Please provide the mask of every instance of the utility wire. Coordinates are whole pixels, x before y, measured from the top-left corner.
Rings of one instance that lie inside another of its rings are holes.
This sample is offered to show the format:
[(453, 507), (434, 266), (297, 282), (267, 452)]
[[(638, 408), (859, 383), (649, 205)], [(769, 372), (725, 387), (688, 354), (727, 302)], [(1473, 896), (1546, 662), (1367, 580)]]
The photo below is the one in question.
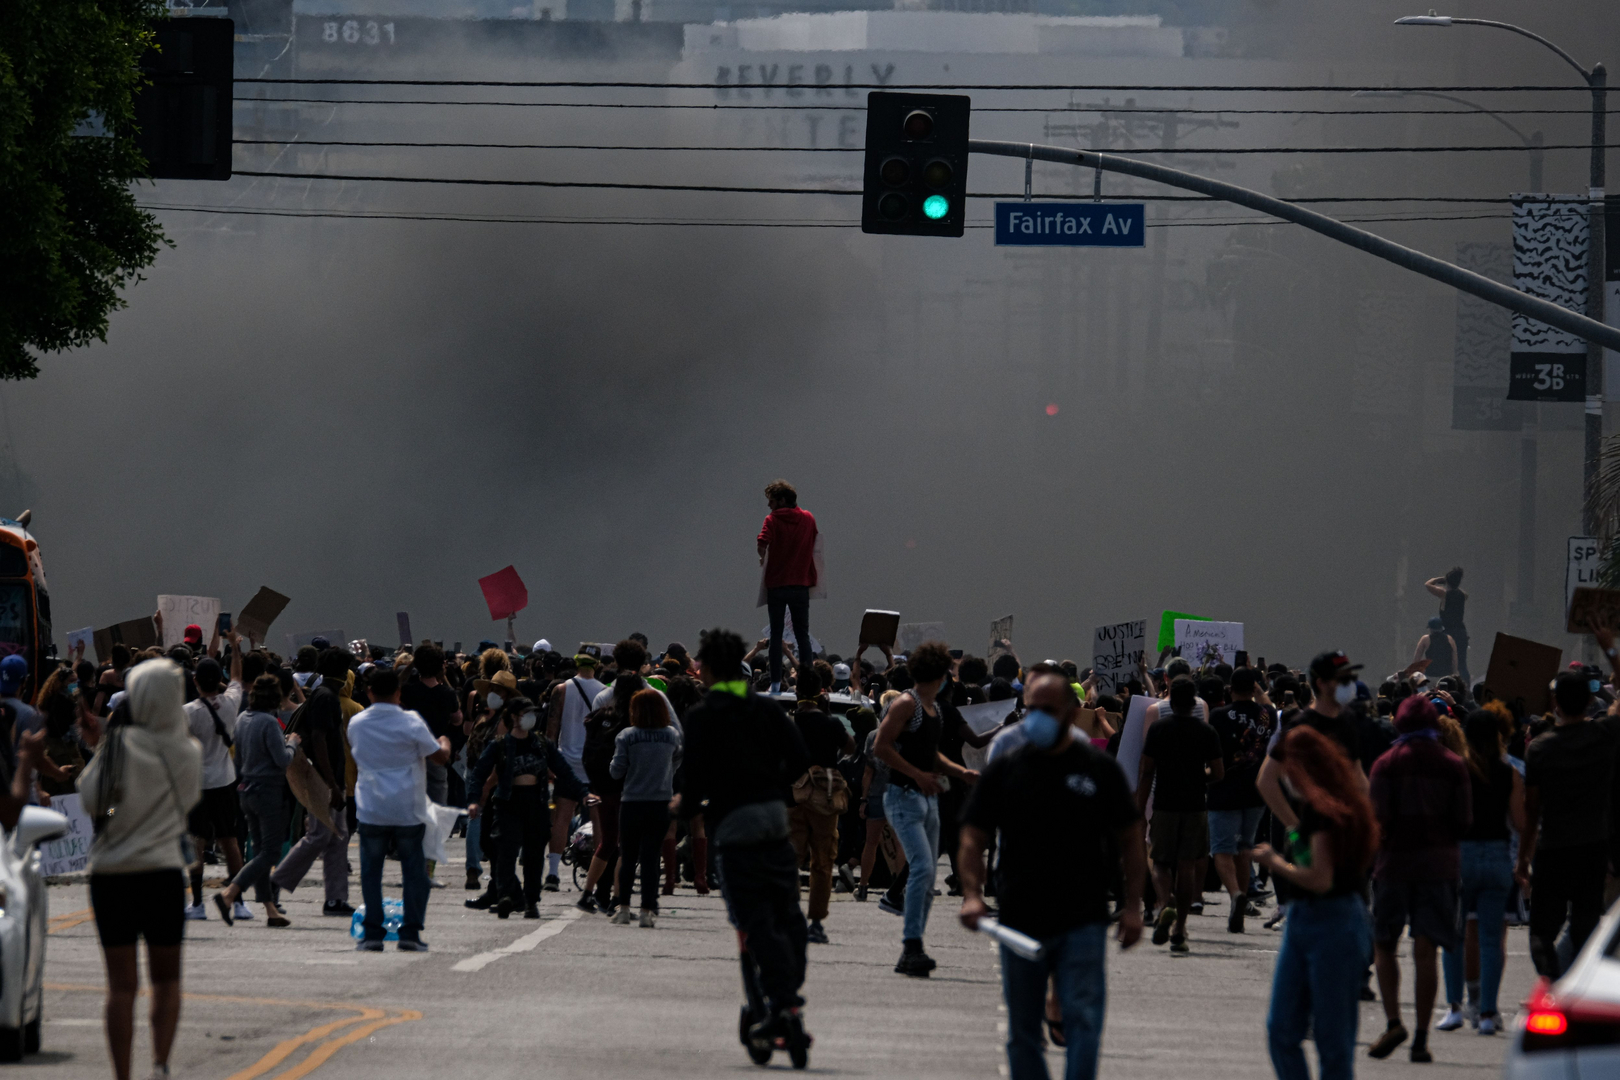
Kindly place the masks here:
[[(757, 228), (856, 228), (861, 223), (857, 220), (835, 221), (746, 221), (619, 218), (535, 217), (503, 217), (471, 215), (335, 211), (297, 209), (192, 206), (172, 204), (140, 204), (139, 209), (154, 211), (172, 211), (214, 214), (328, 219), (428, 221), (462, 223)], [(1509, 219), (1510, 214), (1461, 214), (1457, 215), (1348, 217), (1341, 220), (1353, 223), (1417, 223)], [(1146, 223), (1148, 228), (1208, 227), (1268, 224), (1291, 224), (1272, 218), (1240, 218)], [(967, 228), (993, 228), (991, 224), (968, 224)]]
[(863, 90), (995, 91), (1174, 92), (1309, 92), (1342, 93), (1399, 91), (1404, 92), (1588, 92), (1588, 88), (1563, 85), (1379, 86), (1288, 85), (1023, 84), (823, 83), (738, 83), (726, 82), (688, 83), (568, 80), (544, 81), (360, 79), (328, 78), (300, 79), (278, 78), (237, 78), (237, 84), (292, 85), (456, 86), (521, 88), (638, 89), (672, 90), (797, 89), (804, 91)]
[[(602, 103), (598, 102), (529, 102), (496, 100), (378, 99), (237, 96), (233, 102), (260, 104), (293, 103), (327, 105), (412, 105), (514, 107), (523, 108), (715, 111), (753, 110), (831, 111), (864, 111), (864, 104), (856, 101), (846, 105), (808, 104), (755, 105), (749, 104)], [(1488, 115), (1474, 110), (1450, 109), (1363, 110), (1247, 109), (1187, 109), (1172, 107), (1147, 107), (1125, 108), (1079, 106), (1064, 103), (1052, 106), (1030, 107), (973, 107), (973, 113), (1025, 114), (1030, 113), (1115, 113), (1245, 115), (1249, 114), (1282, 115), (1374, 116), (1447, 115), (1474, 117)], [(1502, 109), (1490, 111), (1500, 115), (1590, 115), (1590, 109)]]
[[(725, 193), (860, 196), (864, 193), (858, 188), (802, 188), (719, 185), (643, 183), (598, 181), (567, 181), (424, 177), (267, 171), (233, 170), (233, 175), (267, 178), (482, 186), (644, 190)], [(1444, 203), (1499, 204), (1505, 200), (1501, 197), (1476, 198), (1445, 196), (1413, 197), (1339, 197), (1300, 197), (1289, 201), (1297, 203)], [(1132, 202), (1151, 201), (1223, 202), (1203, 195), (1182, 196), (1152, 195), (1145, 196), (1106, 195), (1107, 200)], [(1022, 198), (1022, 193), (969, 192), (968, 197), (1013, 199)], [(1041, 196), (1046, 199), (1085, 201), (1094, 197), (1090, 194), (1067, 194), (1055, 193)]]
[[(412, 148), (459, 148), (549, 150), (721, 152), (862, 153), (863, 147), (672, 146), (587, 144), (540, 144), (311, 140), (232, 139), (234, 145)], [(1411, 147), (1391, 146), (1363, 147), (1316, 147), (1174, 148), (1152, 147), (1109, 149), (1107, 153), (1124, 155), (1147, 154), (1296, 154), (1511, 152), (1563, 150), (1590, 150), (1590, 143), (1533, 146), (1517, 145)]]

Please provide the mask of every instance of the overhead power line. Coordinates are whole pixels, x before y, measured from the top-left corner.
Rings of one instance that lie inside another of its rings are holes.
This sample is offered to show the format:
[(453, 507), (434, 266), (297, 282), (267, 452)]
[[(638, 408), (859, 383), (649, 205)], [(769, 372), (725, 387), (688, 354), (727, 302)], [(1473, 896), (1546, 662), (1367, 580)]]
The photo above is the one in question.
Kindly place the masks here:
[[(355, 147), (623, 151), (845, 153), (863, 153), (863, 147), (807, 147), (577, 144), (542, 144), (387, 141), (314, 140), (299, 139), (232, 139), (234, 145)], [(1400, 146), (1352, 147), (1276, 147), (1178, 148), (1148, 147), (1112, 149), (1107, 152), (1119, 154), (1215, 155), (1224, 154), (1307, 154), (1513, 152), (1561, 150), (1590, 150), (1590, 144), (1561, 144), (1530, 146), (1512, 145), (1404, 147)]]
[[(859, 188), (802, 188), (726, 185), (641, 183), (610, 181), (574, 181), (456, 178), (238, 170), (233, 170), (233, 175), (267, 178), (476, 186), (670, 191), (710, 193), (821, 195), (861, 197), (862, 192)], [(1480, 198), (1448, 196), (1388, 196), (1366, 197), (1323, 196), (1292, 199), (1294, 203), (1439, 203), (1500, 204), (1507, 200), (1500, 196)], [(1106, 195), (1109, 201), (1162, 201), (1221, 202), (1208, 196), (1194, 195)], [(968, 192), (969, 198), (1022, 199), (1023, 192)], [(1086, 201), (1095, 197), (1090, 194), (1051, 193), (1040, 196), (1045, 199)]]
[(525, 88), (696, 90), (760, 90), (773, 89), (828, 92), (843, 89), (863, 90), (992, 91), (1159, 92), (1289, 92), (1293, 93), (1420, 92), (1588, 92), (1588, 88), (1563, 85), (1370, 86), (1298, 85), (1036, 84), (884, 83), (752, 83), (720, 82), (690, 83), (558, 80), (442, 80), (311, 78), (237, 78), (236, 84), (297, 85), (455, 86)]
[[(495, 100), (389, 99), (236, 96), (233, 102), (250, 104), (387, 105), (470, 106), (530, 108), (711, 111), (781, 110), (802, 111), (864, 111), (864, 102), (855, 102), (845, 105), (811, 104), (763, 104), (628, 102), (546, 102)], [(1060, 112), (1243, 115), (1412, 116), (1422, 115), (1476, 117), (1489, 115), (1470, 109), (1196, 109), (1171, 107), (1085, 107), (1064, 103), (1051, 106), (1025, 107), (975, 106), (973, 113), (1015, 114)], [(1490, 112), (1500, 115), (1590, 115), (1590, 109), (1497, 109)], [(782, 89), (778, 87), (749, 86), (741, 89)]]
[[(324, 219), (425, 221), (461, 223), (694, 227), (754, 228), (858, 228), (859, 219), (837, 221), (776, 221), (506, 216), (339, 211), (327, 210), (201, 206), (168, 204), (141, 204), (139, 209), (229, 215)], [(1347, 217), (1342, 220), (1357, 223), (1415, 223), (1483, 220), (1508, 220), (1510, 213), (1478, 214), (1359, 217)], [(1146, 222), (1148, 228), (1206, 227), (1266, 224), (1286, 225), (1290, 223), (1271, 218), (1246, 218)], [(985, 229), (993, 227), (989, 224), (968, 224), (968, 228)]]

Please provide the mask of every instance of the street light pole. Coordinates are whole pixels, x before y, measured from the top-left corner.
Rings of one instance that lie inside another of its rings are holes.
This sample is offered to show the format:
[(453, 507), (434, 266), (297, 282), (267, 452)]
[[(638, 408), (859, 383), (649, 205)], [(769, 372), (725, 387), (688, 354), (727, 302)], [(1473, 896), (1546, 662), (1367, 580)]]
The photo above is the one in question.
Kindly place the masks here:
[[(1591, 91), (1592, 103), (1589, 191), (1589, 242), (1587, 315), (1600, 323), (1604, 318), (1605, 231), (1604, 226), (1606, 114), (1606, 68), (1599, 62), (1589, 70), (1581, 66), (1571, 55), (1546, 38), (1516, 25), (1492, 20), (1442, 16), (1432, 13), (1427, 16), (1410, 16), (1395, 20), (1396, 25), (1443, 26), (1462, 25), (1483, 26), (1505, 30), (1536, 41), (1555, 53), (1578, 72)], [(1604, 388), (1604, 349), (1588, 340), (1587, 351), (1582, 527), (1588, 536), (1595, 533), (1598, 475), (1602, 441)]]

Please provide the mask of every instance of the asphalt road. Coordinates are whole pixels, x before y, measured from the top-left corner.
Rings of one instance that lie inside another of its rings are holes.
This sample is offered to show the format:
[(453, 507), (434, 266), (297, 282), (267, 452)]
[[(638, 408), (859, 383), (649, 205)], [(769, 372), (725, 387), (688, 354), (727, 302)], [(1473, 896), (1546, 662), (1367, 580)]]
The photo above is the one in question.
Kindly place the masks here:
[[(229, 929), (216, 919), (187, 925), (184, 1014), (172, 1064), (175, 1077), (379, 1080), (407, 1075), (564, 1080), (736, 1076), (753, 1071), (735, 1037), (740, 991), (734, 943), (719, 896), (697, 897), (689, 887), (664, 900), (658, 928), (621, 927), (574, 910), (572, 888), (544, 896), (540, 922), (465, 910), (457, 865), (441, 868), (453, 887), (433, 892), (425, 934), (430, 954), (356, 954), (345, 921), (320, 916), (320, 882), (313, 876), (286, 904), (293, 927), (272, 931), (258, 918)], [(815, 1041), (809, 1069), (824, 1075), (951, 1078), (1004, 1075), (997, 957), (986, 941), (959, 928), (952, 898), (938, 897), (927, 944), (940, 966), (930, 980), (894, 975), (901, 924), (876, 906), (838, 895), (826, 925), (832, 944), (811, 947), (806, 1016)], [(1109, 1009), (1101, 1072), (1107, 1078), (1246, 1080), (1272, 1075), (1264, 1044), (1264, 1019), (1278, 935), (1251, 921), (1249, 934), (1227, 934), (1223, 899), (1190, 924), (1191, 957), (1176, 959), (1145, 942), (1129, 952), (1110, 949)], [(84, 885), (52, 887), (43, 1051), (23, 1066), (40, 1077), (103, 1078), (110, 1072), (100, 1027), (103, 975)], [(1431, 1035), (1436, 1064), (1426, 1070), (1409, 1062), (1403, 1048), (1385, 1062), (1357, 1059), (1361, 1077), (1496, 1074), (1507, 1042), (1464, 1030)], [(1533, 979), (1522, 930), (1510, 931), (1504, 1011), (1523, 999)], [(1380, 1005), (1363, 1006), (1361, 1045), (1383, 1028)], [(150, 1054), (144, 1029), (136, 1045), (137, 1077)], [(398, 897), (398, 864), (389, 864), (384, 893)], [(1404, 981), (1410, 1018), (1411, 971)]]

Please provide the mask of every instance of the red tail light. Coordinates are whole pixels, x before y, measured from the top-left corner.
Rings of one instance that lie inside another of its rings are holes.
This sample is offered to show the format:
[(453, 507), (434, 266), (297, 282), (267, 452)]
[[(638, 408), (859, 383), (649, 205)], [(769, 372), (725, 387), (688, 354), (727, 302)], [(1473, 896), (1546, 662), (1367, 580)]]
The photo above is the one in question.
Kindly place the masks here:
[(1561, 1011), (1547, 1010), (1536, 1010), (1528, 1014), (1525, 1025), (1526, 1031), (1539, 1035), (1552, 1036), (1563, 1035), (1568, 1029), (1568, 1019)]
[(1525, 1005), (1522, 1047), (1526, 1051), (1569, 1049), (1575, 1046), (1620, 1045), (1620, 1005), (1608, 1002), (1557, 999), (1552, 993), (1549, 980), (1543, 978), (1535, 985)]

